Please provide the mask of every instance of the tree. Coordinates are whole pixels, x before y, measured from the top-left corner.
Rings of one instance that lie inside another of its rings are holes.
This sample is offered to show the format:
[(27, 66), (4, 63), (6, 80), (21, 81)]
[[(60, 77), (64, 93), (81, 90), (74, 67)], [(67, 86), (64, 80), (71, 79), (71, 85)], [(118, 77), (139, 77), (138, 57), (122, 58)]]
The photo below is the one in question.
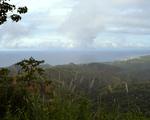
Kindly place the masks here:
[(15, 64), (20, 66), (22, 71), (21, 72), (23, 76), (23, 80), (26, 81), (28, 86), (32, 85), (32, 82), (36, 80), (36, 81), (38, 80), (40, 87), (40, 92), (41, 96), (43, 99), (44, 102), (45, 92), (45, 84), (42, 80), (41, 82), (41, 79), (38, 79), (38, 75), (39, 76), (43, 75), (44, 71), (45, 70), (40, 67), (39, 67), (43, 62), (44, 64), (44, 60), (40, 61), (33, 59), (35, 58), (30, 57), (27, 61), (27, 59), (23, 60), (22, 61), (17, 63), (18, 64)]
[(17, 22), (21, 20), (21, 14), (23, 14), (27, 13), (28, 9), (26, 6), (22, 7), (17, 7), (15, 6), (16, 5), (10, 4), (10, 0), (0, 0), (0, 25), (7, 21), (8, 18), (13, 19), (11, 20)]
[(23, 60), (22, 61), (17, 63), (16, 65), (19, 65), (21, 68), (23, 74), (26, 81), (28, 81), (28, 83), (31, 81), (36, 79), (37, 75), (42, 75), (44, 71), (43, 69), (38, 66), (43, 63), (44, 63), (43, 59), (42, 61), (35, 60), (35, 59), (31, 57), (31, 59), (30, 57), (27, 61), (27, 59)]

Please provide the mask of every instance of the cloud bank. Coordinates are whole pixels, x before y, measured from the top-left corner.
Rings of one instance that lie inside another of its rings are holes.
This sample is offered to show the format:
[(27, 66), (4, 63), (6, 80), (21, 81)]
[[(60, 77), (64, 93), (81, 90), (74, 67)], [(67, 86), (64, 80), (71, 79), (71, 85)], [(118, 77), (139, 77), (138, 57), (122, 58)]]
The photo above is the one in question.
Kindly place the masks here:
[[(62, 27), (62, 31), (71, 39), (72, 39), (77, 42), (75, 43), (81, 46), (85, 45), (86, 46), (90, 46), (94, 41), (100, 33), (111, 33), (110, 36), (116, 36), (116, 34), (126, 34), (126, 36), (135, 35), (135, 34), (139, 35), (148, 35), (150, 32), (150, 21), (149, 23), (150, 18), (149, 11), (150, 11), (149, 4), (150, 6), (150, 1), (146, 0), (104, 0), (106, 1), (100, 0), (80, 0), (77, 5), (73, 8), (72, 12), (69, 17), (64, 23)], [(123, 40), (120, 39), (126, 39), (124, 38), (123, 38), (119, 35), (118, 39), (119, 43)], [(101, 37), (99, 37), (100, 42), (101, 41)]]
[[(22, 4), (28, 5), (29, 9), (29, 14), (25, 15), (20, 23), (8, 23), (4, 25), (0, 26), (0, 48), (62, 48), (111, 48), (109, 47), (117, 48), (121, 47), (126, 48), (137, 47), (139, 48), (150, 47), (150, 41), (149, 43), (150, 35), (150, 13), (150, 1), (146, 0), (84, 0), (39, 0), (37, 3), (37, 0), (33, 0), (29, 1), (23, 0)], [(15, 4), (19, 4), (19, 1), (17, 0)]]

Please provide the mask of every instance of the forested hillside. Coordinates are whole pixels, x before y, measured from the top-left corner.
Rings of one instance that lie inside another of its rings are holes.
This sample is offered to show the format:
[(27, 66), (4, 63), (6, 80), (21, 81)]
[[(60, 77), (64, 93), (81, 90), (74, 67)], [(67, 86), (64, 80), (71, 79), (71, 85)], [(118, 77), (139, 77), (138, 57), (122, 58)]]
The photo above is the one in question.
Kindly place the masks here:
[(150, 56), (145, 56), (139, 58), (122, 61), (118, 61), (111, 63), (101, 63), (79, 64), (73, 64), (73, 63), (65, 65), (50, 66), (42, 63), (45, 61), (39, 61), (32, 58), (20, 62), (8, 68), (2, 68), (0, 72), (1, 87), (0, 98), (1, 105), (0, 106), (0, 115), (1, 119), (8, 120), (27, 120), (31, 120), (31, 115), (33, 120), (121, 120), (150, 120), (150, 78), (149, 72), (150, 62)]

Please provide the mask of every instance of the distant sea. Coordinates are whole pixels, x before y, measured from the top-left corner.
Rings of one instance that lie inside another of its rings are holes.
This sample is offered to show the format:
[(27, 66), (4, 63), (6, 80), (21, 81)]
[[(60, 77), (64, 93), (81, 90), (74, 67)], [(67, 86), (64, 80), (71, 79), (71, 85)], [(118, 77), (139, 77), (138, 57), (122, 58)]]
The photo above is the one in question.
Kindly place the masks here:
[(47, 63), (51, 65), (57, 65), (73, 63), (79, 64), (82, 63), (101, 62), (109, 62), (118, 60), (122, 60), (124, 59), (137, 57), (146, 55), (150, 55), (150, 50), (145, 50), (141, 49), (143, 50), (70, 50), (72, 51), (66, 50), (54, 50), (50, 51), (46, 50), (42, 51), (38, 50), (39, 51), (34, 50), (36, 51), (19, 51), (15, 50), (11, 51), (0, 51), (0, 67), (10, 66), (11, 65), (21, 60), (31, 57), (31, 56), (39, 60), (45, 60), (45, 63)]

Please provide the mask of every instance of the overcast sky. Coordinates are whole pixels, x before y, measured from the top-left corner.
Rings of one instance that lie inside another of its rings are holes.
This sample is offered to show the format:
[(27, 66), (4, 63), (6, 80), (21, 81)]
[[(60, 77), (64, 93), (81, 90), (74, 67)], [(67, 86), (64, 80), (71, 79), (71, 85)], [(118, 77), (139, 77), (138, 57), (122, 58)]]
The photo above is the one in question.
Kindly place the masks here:
[(49, 49), (66, 48), (77, 49), (81, 48), (86, 49), (90, 48), (94, 49), (105, 48), (149, 48), (150, 46), (150, 0), (37, 0), (10, 0), (17, 5), (27, 5), (30, 11), (25, 15), (22, 16), (23, 18), (21, 22), (17, 23), (10, 21), (0, 26), (0, 49)]

